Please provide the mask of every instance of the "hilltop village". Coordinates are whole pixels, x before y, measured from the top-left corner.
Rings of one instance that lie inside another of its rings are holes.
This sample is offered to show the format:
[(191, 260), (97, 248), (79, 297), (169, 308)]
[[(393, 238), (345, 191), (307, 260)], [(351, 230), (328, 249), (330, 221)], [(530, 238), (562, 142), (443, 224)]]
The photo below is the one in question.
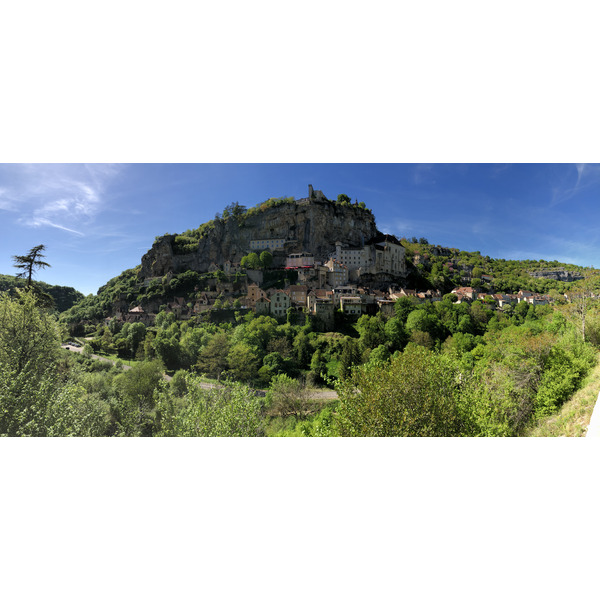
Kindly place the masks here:
[[(323, 331), (334, 329), (334, 317), (337, 310), (345, 315), (355, 317), (380, 313), (385, 316), (393, 316), (395, 302), (402, 297), (410, 298), (416, 304), (441, 301), (444, 295), (438, 289), (420, 291), (403, 287), (378, 290), (359, 286), (343, 279), (336, 281), (336, 285), (328, 283), (339, 274), (332, 270), (324, 271), (320, 265), (313, 267), (289, 267), (300, 270), (299, 277), (307, 283), (289, 285), (283, 288), (262, 289), (258, 283), (243, 283), (235, 289), (230, 281), (209, 280), (210, 290), (196, 293), (199, 297), (191, 301), (185, 297), (176, 297), (165, 305), (151, 306), (149, 311), (140, 305), (130, 308), (124, 300), (115, 302), (115, 318), (119, 321), (132, 323), (141, 322), (147, 325), (153, 325), (157, 314), (152, 309), (175, 313), (177, 319), (185, 320), (214, 311), (246, 310), (283, 319), (292, 311), (311, 315), (317, 318)], [(515, 294), (492, 294), (480, 292), (471, 287), (459, 287), (451, 291), (455, 303), (471, 302), (478, 300), (501, 309), (507, 305), (516, 305), (522, 302), (534, 305), (550, 304), (550, 295), (521, 290)], [(325, 282), (315, 281), (314, 274), (321, 275)]]
[[(114, 301), (111, 312), (118, 321), (152, 325), (159, 311), (173, 312), (178, 319), (202, 318), (219, 313), (225, 318), (227, 311), (251, 311), (281, 319), (297, 313), (310, 315), (320, 330), (327, 331), (334, 329), (336, 312), (355, 319), (364, 314), (393, 316), (395, 301), (406, 296), (416, 303), (441, 301), (444, 295), (439, 289), (411, 289), (406, 285), (408, 272), (426, 261), (427, 257), (415, 255), (407, 262), (406, 249), (397, 237), (377, 231), (371, 212), (363, 204), (345, 199), (336, 203), (328, 200), (321, 191), (309, 186), (308, 196), (297, 201), (287, 199), (272, 203), (251, 223), (235, 215), (235, 206), (225, 220), (221, 214), (211, 224), (207, 235), (205, 225), (199, 232), (187, 232), (187, 236), (162, 236), (142, 260), (141, 279), (137, 289), (144, 300), (133, 303), (123, 295)], [(550, 303), (550, 296), (523, 290), (513, 294), (495, 293), (490, 286), (492, 278), (484, 275), (481, 279), (489, 291), (485, 292), (475, 286), (454, 287), (451, 298), (456, 303), (482, 301), (499, 309), (522, 302), (538, 305)], [(185, 275), (192, 283), (183, 294), (181, 285), (169, 299), (151, 292), (159, 285), (164, 286)], [(344, 235), (345, 239), (327, 239), (327, 232)], [(462, 283), (469, 284), (472, 280), (472, 273), (463, 273)], [(446, 265), (449, 273), (460, 267), (450, 260)], [(447, 249), (437, 247), (434, 252), (443, 255)]]
[[(378, 231), (371, 211), (364, 204), (340, 194), (335, 202), (310, 188), (308, 198), (271, 198), (249, 209), (234, 202), (196, 229), (157, 237), (138, 265), (125, 271), (59, 314), (59, 326), (37, 288), (1, 295), (4, 341), (2, 388), (11, 400), (0, 422), (0, 433), (11, 435), (186, 436), (268, 435), (321, 436), (511, 436), (524, 434), (540, 420), (557, 414), (598, 361), (600, 273), (552, 260), (508, 260), (430, 244), (426, 238), (398, 238)], [(14, 340), (20, 336), (20, 351), (14, 352)]]

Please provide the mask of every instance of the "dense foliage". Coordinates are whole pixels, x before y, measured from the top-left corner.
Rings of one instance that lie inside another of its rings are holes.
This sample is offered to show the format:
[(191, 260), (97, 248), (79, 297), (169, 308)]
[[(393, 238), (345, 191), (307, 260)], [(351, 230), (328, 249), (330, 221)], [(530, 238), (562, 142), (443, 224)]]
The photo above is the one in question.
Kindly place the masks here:
[[(55, 310), (60, 313), (69, 309), (84, 298), (83, 294), (71, 287), (53, 285), (42, 282), (36, 282), (36, 286), (43, 292), (52, 297)], [(25, 279), (8, 275), (0, 275), (0, 291), (13, 293), (18, 289), (24, 289), (27, 283)]]
[(516, 260), (496, 259), (481, 255), (478, 251), (470, 252), (453, 248), (444, 248), (431, 244), (424, 238), (409, 240), (403, 237), (401, 241), (405, 248), (408, 265), (414, 267), (408, 285), (422, 289), (439, 289), (444, 292), (448, 292), (454, 287), (469, 285), (479, 288), (483, 291), (493, 291), (499, 293), (513, 293), (523, 288), (536, 293), (553, 293), (556, 297), (571, 288), (571, 282), (562, 281), (549, 277), (532, 276), (532, 273), (543, 274), (552, 271), (565, 271), (580, 277), (593, 272), (593, 269), (583, 269), (575, 265), (556, 261), (534, 260)]
[[(394, 317), (362, 316), (355, 322), (341, 323), (349, 335), (340, 332), (320, 333), (312, 330), (310, 322), (296, 324), (250, 313), (231, 322), (177, 321), (173, 313), (160, 312), (153, 328), (137, 323), (99, 325), (81, 357), (61, 350), (58, 342), (68, 334), (30, 291), (0, 296), (0, 435), (186, 436), (193, 435), (497, 436), (518, 435), (536, 420), (552, 414), (569, 398), (598, 357), (595, 345), (600, 338), (600, 322), (595, 300), (589, 296), (585, 309), (586, 325), (584, 335), (576, 305), (534, 306), (524, 303), (497, 312), (480, 302), (453, 305), (451, 297), (432, 304), (416, 304), (406, 297), (397, 302)], [(92, 352), (136, 359), (127, 370), (92, 358)], [(309, 386), (328, 384), (337, 388), (338, 400), (320, 401)], [(267, 395), (257, 394), (253, 388), (266, 388)], [(163, 376), (165, 369), (174, 375), (168, 380)]]
[[(19, 290), (14, 278), (0, 277), (0, 283), (12, 291), (0, 296), (0, 435), (188, 436), (196, 435), (518, 436), (537, 420), (553, 415), (578, 387), (595, 360), (600, 342), (599, 279), (585, 269), (586, 280), (570, 283), (532, 277), (532, 271), (577, 267), (541, 261), (500, 261), (472, 253), (432, 246), (424, 239), (402, 240), (415, 265), (412, 282), (449, 291), (454, 285), (478, 282), (482, 289), (545, 291), (556, 301), (551, 305), (532, 305), (525, 302), (500, 308), (484, 300), (456, 303), (455, 295), (446, 293), (441, 301), (420, 303), (413, 296), (397, 299), (393, 315), (363, 315), (358, 318), (335, 313), (335, 332), (320, 332), (317, 321), (291, 308), (282, 319), (258, 315), (241, 307), (246, 275), (187, 271), (141, 281), (138, 268), (127, 270), (61, 314), (59, 321), (33, 290)], [(201, 237), (221, 220), (237, 219), (240, 225), (251, 211), (236, 203), (231, 205), (211, 223), (173, 238), (180, 252), (191, 252)], [(269, 269), (273, 256), (266, 252), (246, 256), (245, 267), (264, 269), (264, 285), (278, 284), (277, 271)], [(158, 313), (152, 326), (110, 316), (143, 304)], [(77, 335), (81, 356), (60, 350), (60, 341)], [(214, 300), (211, 310), (192, 312), (193, 303), (210, 293)], [(294, 200), (279, 198), (264, 202), (266, 207)], [(315, 387), (338, 391), (325, 394), (313, 392)], [(349, 198), (341, 194), (337, 203), (349, 203)], [(178, 320), (177, 307), (188, 311)], [(218, 290), (227, 287), (227, 296)]]

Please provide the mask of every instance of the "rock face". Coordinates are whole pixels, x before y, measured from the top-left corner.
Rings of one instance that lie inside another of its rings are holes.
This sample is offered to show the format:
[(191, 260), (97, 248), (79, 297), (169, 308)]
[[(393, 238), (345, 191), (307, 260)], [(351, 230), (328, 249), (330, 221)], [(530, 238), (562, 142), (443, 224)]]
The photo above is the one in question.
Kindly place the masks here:
[(326, 260), (335, 250), (335, 242), (340, 241), (349, 245), (362, 246), (364, 242), (379, 234), (372, 213), (353, 205), (344, 205), (321, 198), (285, 203), (246, 215), (239, 220), (233, 217), (215, 220), (213, 228), (199, 240), (197, 250), (184, 254), (176, 253), (175, 235), (161, 236), (142, 258), (141, 278), (162, 276), (169, 272), (189, 271), (208, 272), (214, 264), (222, 267), (226, 261), (237, 263), (252, 250), (260, 254), (261, 249), (251, 250), (251, 242), (261, 240), (284, 240), (283, 250), (274, 252), (288, 254), (302, 252), (312, 253), (316, 260)]
[(529, 275), (535, 278), (539, 278), (552, 279), (559, 281), (568, 282), (572, 282), (578, 280), (584, 279), (584, 277), (581, 273), (577, 272), (572, 272), (562, 269), (558, 269), (554, 270), (545, 270), (533, 272), (529, 272)]

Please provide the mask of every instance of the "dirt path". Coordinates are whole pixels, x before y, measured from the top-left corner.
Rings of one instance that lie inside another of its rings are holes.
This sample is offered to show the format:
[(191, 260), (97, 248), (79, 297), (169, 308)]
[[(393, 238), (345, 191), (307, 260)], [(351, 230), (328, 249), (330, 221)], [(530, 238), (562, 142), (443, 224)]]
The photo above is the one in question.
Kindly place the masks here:
[[(76, 352), (82, 354), (83, 348), (78, 346), (74, 346), (70, 344), (62, 344), (61, 347), (67, 350)], [(114, 361), (105, 357), (99, 356), (100, 355), (91, 354), (91, 358), (98, 360), (102, 362), (107, 362), (112, 364), (113, 366), (116, 365), (116, 361)], [(128, 365), (123, 364), (123, 370), (128, 370), (132, 368)]]

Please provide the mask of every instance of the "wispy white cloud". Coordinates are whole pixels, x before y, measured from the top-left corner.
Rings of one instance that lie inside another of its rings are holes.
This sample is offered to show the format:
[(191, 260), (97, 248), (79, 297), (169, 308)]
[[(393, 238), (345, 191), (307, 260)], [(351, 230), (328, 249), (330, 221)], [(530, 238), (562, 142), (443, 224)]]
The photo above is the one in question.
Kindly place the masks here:
[(123, 167), (116, 165), (78, 165), (31, 164), (27, 165), (3, 165), (0, 171), (0, 183), (2, 183), (2, 193), (0, 197), (0, 208), (20, 213), (17, 224), (33, 227), (51, 227), (79, 236), (85, 235), (86, 230), (107, 206), (106, 188)]
[(577, 189), (581, 183), (582, 177), (584, 173), (586, 165), (584, 164), (577, 164), (576, 167), (578, 174), (577, 183), (576, 181), (575, 189)]
[(36, 227), (45, 226), (49, 226), (75, 234), (79, 236), (84, 236), (84, 234), (80, 232), (75, 230), (50, 221), (50, 220), (43, 218), (39, 218), (31, 224)]
[[(577, 173), (577, 177), (574, 185), (564, 182), (556, 186), (552, 190), (552, 197), (550, 203), (550, 208), (567, 201), (574, 199), (578, 193), (591, 187), (600, 184), (600, 165), (596, 164), (591, 164), (581, 163), (574, 165)], [(568, 176), (571, 181), (573, 175), (572, 170)]]

